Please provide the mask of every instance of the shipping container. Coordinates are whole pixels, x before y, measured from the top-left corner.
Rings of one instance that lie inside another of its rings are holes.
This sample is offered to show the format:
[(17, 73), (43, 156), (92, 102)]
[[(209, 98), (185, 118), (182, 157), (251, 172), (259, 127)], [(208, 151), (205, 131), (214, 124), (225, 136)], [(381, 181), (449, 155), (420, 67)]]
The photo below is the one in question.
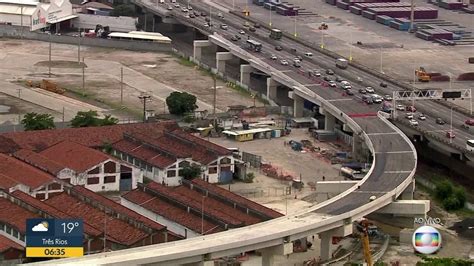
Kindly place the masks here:
[(394, 20), (395, 19), (388, 16), (382, 15), (377, 15), (376, 18), (376, 22), (389, 26), (390, 22)]
[(273, 4), (269, 3), (265, 3), (264, 6), (264, 8), (271, 10), (275, 10), (276, 8), (277, 7)]
[(351, 13), (358, 15), (361, 15), (362, 10), (361, 9), (354, 6), (350, 6), (350, 8), (349, 8)]
[(373, 13), (369, 11), (363, 11), (362, 14), (363, 17), (374, 20), (375, 18), (375, 13)]
[(325, 2), (331, 5), (336, 5), (337, 1), (335, 0), (325, 0)]
[(349, 9), (349, 4), (342, 2), (337, 2), (336, 6), (342, 9), (347, 10)]

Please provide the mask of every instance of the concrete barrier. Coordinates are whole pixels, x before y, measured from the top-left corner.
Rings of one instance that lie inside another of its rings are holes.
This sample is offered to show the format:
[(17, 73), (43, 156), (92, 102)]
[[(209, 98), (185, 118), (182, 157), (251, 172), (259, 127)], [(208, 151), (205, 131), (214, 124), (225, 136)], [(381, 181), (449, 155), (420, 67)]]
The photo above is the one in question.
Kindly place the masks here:
[[(113, 40), (109, 39), (83, 37), (81, 40), (81, 45), (85, 46), (89, 46), (124, 49), (128, 50), (139, 51), (162, 52), (171, 52), (171, 44), (166, 44), (143, 41)], [(0, 37), (7, 38), (36, 40), (49, 42), (51, 37), (51, 42), (58, 43), (77, 45), (79, 41), (77, 37), (61, 35), (51, 35), (43, 33), (33, 32), (29, 31), (27, 28), (23, 28), (19, 26), (1, 25), (0, 28)]]

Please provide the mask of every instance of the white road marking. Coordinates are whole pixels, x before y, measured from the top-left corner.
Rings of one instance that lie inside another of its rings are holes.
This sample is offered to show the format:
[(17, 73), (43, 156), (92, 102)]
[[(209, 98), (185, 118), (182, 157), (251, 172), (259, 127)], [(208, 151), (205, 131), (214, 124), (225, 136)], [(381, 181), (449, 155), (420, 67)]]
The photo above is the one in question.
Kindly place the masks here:
[(399, 135), (399, 133), (395, 132), (388, 132), (384, 133), (369, 133), (366, 135), (370, 136), (385, 135)]
[(386, 171), (383, 173), (391, 174), (406, 173), (411, 173), (411, 171)]
[(390, 152), (374, 152), (377, 154), (383, 154), (381, 153), (388, 154), (398, 154), (409, 153), (413, 153), (413, 151), (394, 151)]
[(343, 101), (350, 101), (354, 99), (351, 98), (342, 98), (338, 99), (335, 99), (327, 100), (328, 102)]

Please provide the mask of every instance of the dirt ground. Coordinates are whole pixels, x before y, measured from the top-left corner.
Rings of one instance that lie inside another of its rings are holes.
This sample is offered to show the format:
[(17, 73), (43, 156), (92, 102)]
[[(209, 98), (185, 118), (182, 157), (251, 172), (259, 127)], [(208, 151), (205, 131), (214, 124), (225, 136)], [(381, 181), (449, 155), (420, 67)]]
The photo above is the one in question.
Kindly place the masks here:
[[(58, 84), (67, 91), (64, 96), (78, 99), (89, 104), (71, 103), (65, 107), (72, 112), (66, 112), (66, 121), (78, 111), (91, 109), (90, 104), (103, 109), (99, 113), (111, 113), (122, 119), (138, 119), (141, 115), (143, 106), (138, 97), (143, 94), (151, 95), (151, 99), (147, 104), (147, 109), (152, 110), (156, 113), (166, 113), (165, 99), (172, 91), (185, 91), (195, 95), (198, 99), (198, 110), (212, 110), (214, 90), (212, 78), (189, 63), (167, 53), (137, 52), (122, 50), (87, 47), (81, 47), (80, 57), (86, 66), (84, 70), (84, 89), (83, 84), (82, 68), (77, 64), (78, 58), (77, 46), (52, 43), (52, 77), (48, 76), (48, 62), (49, 46), (47, 42), (0, 39), (0, 58), (3, 62), (0, 66), (0, 81), (3, 87), (0, 91), (4, 96), (1, 103), (4, 107), (0, 111), (0, 123), (11, 120), (12, 113), (16, 118), (15, 111), (20, 108), (17, 101), (12, 100), (17, 97), (17, 90), (23, 90), (22, 100), (29, 107), (22, 109), (43, 112), (48, 108), (57, 117), (61, 111), (58, 106), (65, 105), (68, 99), (56, 97), (53, 102), (49, 100), (52, 96), (40, 91), (32, 91), (20, 84), (28, 80), (34, 80), (48, 79)], [(240, 104), (249, 106), (253, 104), (253, 99), (244, 93), (229, 88), (221, 81), (217, 81), (217, 99), (216, 104), (217, 110), (225, 111), (228, 105)], [(121, 69), (123, 69), (123, 105), (121, 101)], [(11, 81), (20, 81), (15, 84)], [(263, 104), (257, 102), (258, 106)]]
[(242, 151), (262, 156), (262, 161), (273, 165), (279, 168), (281, 172), (291, 175), (297, 178), (301, 177), (305, 185), (301, 191), (293, 190), (291, 195), (285, 196), (285, 189), (289, 186), (291, 182), (279, 180), (267, 176), (255, 169), (250, 170), (255, 173), (255, 178), (253, 183), (243, 183), (239, 182), (230, 185), (230, 190), (244, 196), (284, 214), (291, 214), (296, 211), (312, 206), (312, 204), (302, 200), (302, 198), (314, 192), (308, 185), (309, 182), (313, 182), (322, 181), (322, 177), (325, 176), (327, 181), (334, 180), (343, 180), (343, 177), (339, 176), (339, 171), (340, 165), (332, 165), (327, 161), (310, 152), (305, 153), (292, 150), (290, 146), (285, 146), (283, 142), (293, 140), (300, 141), (304, 139), (313, 141), (313, 145), (325, 149), (336, 150), (335, 146), (329, 143), (318, 142), (310, 136), (307, 129), (292, 129), (291, 134), (280, 138), (268, 139), (262, 139), (244, 142), (239, 142), (222, 138), (210, 138), (210, 141), (229, 148), (234, 147), (238, 148)]

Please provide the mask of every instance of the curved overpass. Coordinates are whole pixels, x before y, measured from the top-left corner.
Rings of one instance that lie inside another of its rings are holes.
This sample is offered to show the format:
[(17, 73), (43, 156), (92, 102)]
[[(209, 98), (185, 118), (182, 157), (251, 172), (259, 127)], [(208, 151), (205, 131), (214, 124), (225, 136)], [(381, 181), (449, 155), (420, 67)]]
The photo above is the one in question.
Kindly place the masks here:
[[(329, 200), (293, 215), (283, 217), (262, 223), (210, 235), (197, 237), (179, 241), (87, 256), (80, 258), (56, 260), (55, 265), (77, 264), (88, 265), (100, 265), (109, 264), (118, 265), (157, 264), (172, 265), (210, 260), (243, 252), (274, 247), (280, 247), (282, 255), (292, 253), (291, 241), (310, 235), (320, 234), (337, 229), (342, 229), (341, 235), (349, 234), (348, 229), (353, 221), (392, 203), (414, 180), (417, 158), (416, 152), (411, 142), (399, 129), (394, 126), (381, 114), (369, 117), (350, 117), (352, 105), (338, 105), (338, 101), (327, 100), (314, 91), (295, 79), (295, 76), (290, 76), (251, 54), (241, 49), (218, 35), (212, 35), (210, 39), (232, 52), (236, 56), (248, 61), (251, 65), (268, 74), (280, 82), (293, 88), (295, 94), (318, 103), (326, 110), (351, 127), (354, 133), (365, 141), (373, 155), (373, 164), (368, 174), (360, 181), (344, 192)], [(376, 196), (375, 200), (369, 201), (370, 196)]]

